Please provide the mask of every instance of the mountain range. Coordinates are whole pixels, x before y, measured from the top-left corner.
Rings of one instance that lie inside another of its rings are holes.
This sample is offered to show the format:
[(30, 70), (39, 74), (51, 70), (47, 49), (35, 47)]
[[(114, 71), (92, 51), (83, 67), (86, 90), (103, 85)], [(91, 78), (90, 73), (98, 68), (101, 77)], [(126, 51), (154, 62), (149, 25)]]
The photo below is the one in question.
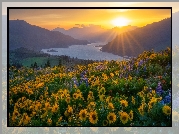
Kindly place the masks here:
[(66, 35), (60, 32), (47, 30), (47, 29), (32, 25), (23, 20), (9, 20), (9, 49), (12, 50), (22, 47), (27, 48), (33, 50), (38, 50), (52, 48), (65, 48), (71, 45), (86, 45), (90, 43), (86, 40), (81, 40), (75, 39), (72, 37), (68, 35)]
[(100, 26), (101, 25), (96, 25), (90, 24), (92, 25), (84, 26), (86, 25), (81, 25), (77, 27), (78, 26), (69, 29), (67, 30), (66, 30), (63, 28), (58, 27), (52, 30), (53, 31), (58, 31), (64, 34), (69, 35), (74, 38), (77, 39), (85, 39), (89, 41), (90, 42), (108, 42), (115, 38), (117, 35), (124, 32), (133, 30), (137, 28), (137, 26), (130, 26), (130, 25), (122, 27), (115, 27), (111, 29), (105, 29)]
[[(167, 18), (158, 22), (154, 22), (143, 27), (130, 26), (130, 25), (122, 27), (115, 27), (111, 29), (105, 29), (98, 25), (92, 25), (87, 26), (83, 25), (79, 26), (66, 30), (62, 28), (56, 28), (51, 31), (34, 25), (32, 25), (23, 20), (9, 20), (9, 46), (10, 50), (14, 50), (14, 49), (22, 47), (27, 48), (33, 50), (38, 50), (52, 48), (58, 48), (67, 47), (71, 45), (86, 45), (93, 42), (109, 42), (101, 48), (102, 51), (112, 53), (121, 56), (136, 56), (141, 53), (145, 50), (149, 50), (154, 49), (155, 51), (159, 51), (164, 49), (167, 47), (171, 47), (171, 18)], [(173, 34), (173, 45), (174, 43), (178, 44), (179, 40), (176, 36), (179, 34), (178, 28), (179, 29), (178, 25), (179, 19), (179, 12), (173, 14), (173, 28), (172, 26)]]
[(121, 56), (136, 56), (144, 51), (151, 50), (159, 51), (165, 49), (167, 48), (165, 47), (171, 47), (171, 18), (167, 18), (162, 20), (161, 21), (152, 23), (140, 28), (138, 28), (134, 30), (125, 32), (120, 34), (114, 39), (107, 44), (102, 47), (102, 51), (112, 53)]

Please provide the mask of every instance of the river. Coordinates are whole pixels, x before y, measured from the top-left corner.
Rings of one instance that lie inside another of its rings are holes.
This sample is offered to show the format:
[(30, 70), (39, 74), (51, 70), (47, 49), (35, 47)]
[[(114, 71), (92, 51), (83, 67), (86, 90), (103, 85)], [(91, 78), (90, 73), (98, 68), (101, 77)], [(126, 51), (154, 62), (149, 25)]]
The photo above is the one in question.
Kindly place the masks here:
[[(41, 50), (45, 53), (47, 53), (51, 55), (65, 55), (76, 58), (77, 57), (78, 59), (95, 60), (120, 60), (123, 58), (121, 57), (120, 56), (105, 52), (100, 51), (102, 45), (105, 45), (105, 43), (90, 43), (92, 44), (84, 45), (74, 45), (70, 46), (67, 48), (57, 48), (43, 49)], [(59, 51), (57, 52), (47, 52), (48, 50), (52, 50), (52, 49), (56, 51)]]

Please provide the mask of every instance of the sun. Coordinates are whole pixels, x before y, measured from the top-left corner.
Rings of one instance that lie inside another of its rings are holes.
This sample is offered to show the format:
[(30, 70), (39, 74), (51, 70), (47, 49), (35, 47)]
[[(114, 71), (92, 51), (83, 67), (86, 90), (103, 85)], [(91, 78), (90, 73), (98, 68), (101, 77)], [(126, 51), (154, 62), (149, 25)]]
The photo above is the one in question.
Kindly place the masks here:
[(115, 26), (116, 26), (120, 27), (129, 25), (130, 20), (126, 18), (122, 17), (118, 18), (117, 18), (111, 21), (111, 23)]

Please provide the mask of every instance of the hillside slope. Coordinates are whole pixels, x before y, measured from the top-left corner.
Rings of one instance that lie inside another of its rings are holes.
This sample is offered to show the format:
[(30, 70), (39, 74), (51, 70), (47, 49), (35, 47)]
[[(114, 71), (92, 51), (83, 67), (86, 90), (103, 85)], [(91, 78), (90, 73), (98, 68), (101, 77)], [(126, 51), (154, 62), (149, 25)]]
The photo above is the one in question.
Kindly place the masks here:
[(113, 40), (101, 48), (103, 52), (108, 52), (121, 56), (136, 56), (144, 51), (154, 49), (155, 51), (159, 51), (164, 49), (167, 47), (171, 47), (171, 18), (168, 18), (155, 23), (149, 24), (141, 28), (137, 28), (137, 29), (120, 34)]
[(56, 48), (67, 47), (71, 45), (85, 45), (89, 43), (88, 41), (84, 40), (80, 40), (72, 38), (71, 36), (65, 35), (59, 32), (51, 31), (48, 30), (37, 26), (32, 25), (23, 20), (10, 20), (9, 23), (9, 46), (10, 50), (11, 50), (22, 47), (30, 49), (38, 50), (50, 48)]

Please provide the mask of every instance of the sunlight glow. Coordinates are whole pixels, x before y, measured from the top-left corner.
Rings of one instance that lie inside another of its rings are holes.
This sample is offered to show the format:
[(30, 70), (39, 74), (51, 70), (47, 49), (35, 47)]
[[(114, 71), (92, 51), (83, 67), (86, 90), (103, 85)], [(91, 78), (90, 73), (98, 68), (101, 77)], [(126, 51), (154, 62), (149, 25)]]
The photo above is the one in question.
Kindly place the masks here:
[(120, 27), (124, 26), (129, 25), (130, 20), (127, 19), (127, 18), (119, 17), (121, 18), (117, 18), (111, 21), (111, 23), (115, 26), (119, 26)]

